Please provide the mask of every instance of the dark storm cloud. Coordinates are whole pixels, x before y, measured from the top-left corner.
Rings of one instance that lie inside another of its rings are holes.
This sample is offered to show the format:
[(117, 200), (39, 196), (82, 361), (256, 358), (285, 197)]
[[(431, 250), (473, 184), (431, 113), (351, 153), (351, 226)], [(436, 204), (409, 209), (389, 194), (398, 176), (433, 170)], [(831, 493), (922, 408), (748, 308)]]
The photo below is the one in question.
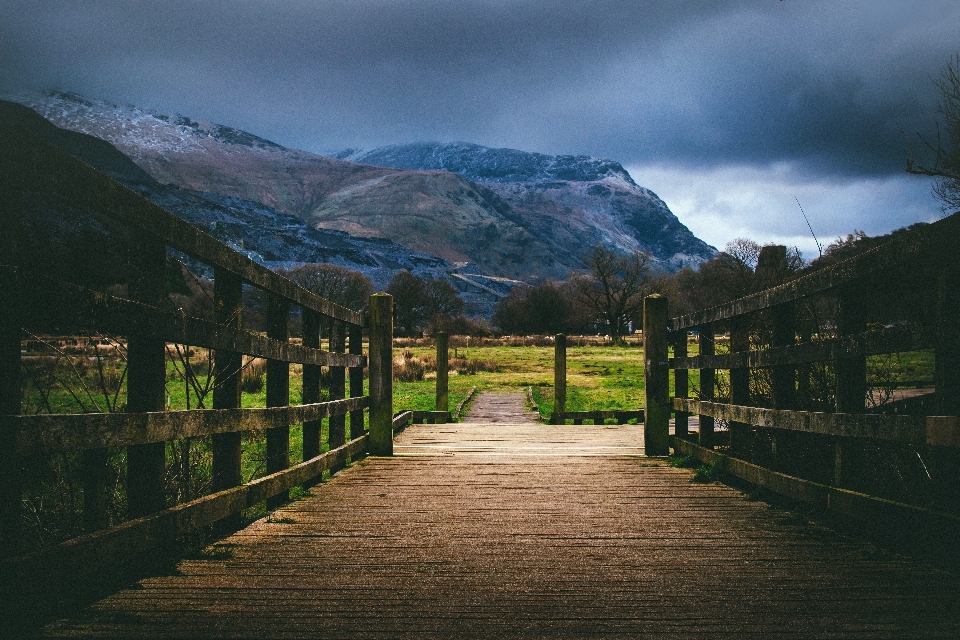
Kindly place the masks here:
[(911, 2), (870, 0), (856, 2), (773, 0), (716, 3), (595, 0), (591, 2), (388, 0), (253, 2), (8, 1), (0, 11), (0, 81), (5, 89), (58, 87), (95, 97), (178, 111), (240, 127), (288, 145), (317, 150), (431, 139), (459, 139), (553, 153), (587, 153), (635, 164), (659, 162), (684, 167), (792, 162), (810, 174), (878, 175), (902, 170), (906, 146), (897, 127), (928, 131), (935, 118), (936, 92), (929, 79), (960, 46), (960, 4), (952, 0)]

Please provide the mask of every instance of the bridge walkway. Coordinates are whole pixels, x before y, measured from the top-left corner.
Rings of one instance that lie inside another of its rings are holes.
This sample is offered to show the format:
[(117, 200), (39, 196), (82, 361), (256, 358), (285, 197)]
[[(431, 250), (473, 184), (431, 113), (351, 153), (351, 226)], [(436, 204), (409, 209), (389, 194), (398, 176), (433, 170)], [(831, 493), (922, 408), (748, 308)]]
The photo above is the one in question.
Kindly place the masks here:
[(51, 623), (43, 637), (152, 638), (641, 637), (678, 638), (960, 638), (960, 580), (955, 576), (831, 531), (747, 497), (724, 484), (691, 482), (692, 471), (642, 457), (642, 426), (461, 423), (411, 426), (397, 437), (394, 458), (366, 458), (300, 498), (216, 545), (205, 558), (182, 561), (176, 575), (149, 578), (94, 605), (84, 617)]

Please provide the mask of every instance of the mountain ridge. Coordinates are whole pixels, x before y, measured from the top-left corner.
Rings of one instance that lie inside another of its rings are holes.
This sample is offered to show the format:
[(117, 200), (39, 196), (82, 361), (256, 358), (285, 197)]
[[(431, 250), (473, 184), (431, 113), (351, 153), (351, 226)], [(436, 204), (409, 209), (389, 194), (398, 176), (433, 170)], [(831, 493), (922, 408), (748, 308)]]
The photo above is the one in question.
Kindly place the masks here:
[[(378, 157), (381, 165), (362, 164), (288, 148), (246, 132), (184, 116), (95, 101), (62, 92), (16, 98), (60, 126), (110, 141), (156, 180), (188, 190), (254, 202), (302, 220), (317, 229), (336, 230), (367, 238), (387, 237), (408, 248), (456, 262), (470, 262), (489, 275), (532, 282), (547, 278), (564, 279), (585, 268), (583, 260), (590, 247), (601, 244), (617, 252), (648, 251), (657, 267), (671, 271), (709, 259), (716, 251), (692, 235), (654, 193), (637, 185), (619, 163), (576, 156), (554, 156), (462, 143), (458, 146), (419, 145), (420, 152), (443, 156), (441, 165), (418, 160), (419, 169), (383, 165), (396, 163), (401, 145), (394, 148), (394, 158)], [(405, 146), (407, 155), (418, 145)]]

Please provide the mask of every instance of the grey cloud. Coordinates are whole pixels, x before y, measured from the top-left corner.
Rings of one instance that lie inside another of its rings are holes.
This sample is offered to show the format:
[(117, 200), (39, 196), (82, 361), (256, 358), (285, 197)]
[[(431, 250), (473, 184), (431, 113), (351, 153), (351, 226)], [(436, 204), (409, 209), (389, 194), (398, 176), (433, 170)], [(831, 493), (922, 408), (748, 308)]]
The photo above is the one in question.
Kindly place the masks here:
[(586, 153), (638, 164), (660, 161), (689, 167), (794, 162), (813, 174), (878, 175), (902, 170), (905, 145), (896, 126), (929, 131), (935, 116), (936, 93), (929, 79), (959, 46), (960, 5), (951, 0), (910, 3), (874, 0), (855, 2), (768, 0), (717, 3), (614, 0), (546, 2), (497, 0), (450, 2), (444, 0), (347, 2), (294, 0), (283, 2), (138, 2), (13, 0), (0, 11), (0, 83), (4, 89), (58, 87), (103, 98), (180, 111), (246, 129), (288, 145), (317, 150), (431, 139), (459, 139), (553, 153)]

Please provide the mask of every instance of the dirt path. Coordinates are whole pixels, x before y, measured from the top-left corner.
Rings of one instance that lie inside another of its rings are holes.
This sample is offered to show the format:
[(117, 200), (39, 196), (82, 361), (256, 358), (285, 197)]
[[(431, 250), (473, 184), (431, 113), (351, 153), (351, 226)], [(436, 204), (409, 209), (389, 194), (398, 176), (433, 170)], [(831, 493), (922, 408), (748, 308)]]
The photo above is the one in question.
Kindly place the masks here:
[(495, 393), (481, 392), (473, 401), (468, 412), (464, 417), (464, 422), (472, 422), (523, 424), (538, 422), (537, 413), (526, 407), (526, 399), (523, 392), (501, 392)]

